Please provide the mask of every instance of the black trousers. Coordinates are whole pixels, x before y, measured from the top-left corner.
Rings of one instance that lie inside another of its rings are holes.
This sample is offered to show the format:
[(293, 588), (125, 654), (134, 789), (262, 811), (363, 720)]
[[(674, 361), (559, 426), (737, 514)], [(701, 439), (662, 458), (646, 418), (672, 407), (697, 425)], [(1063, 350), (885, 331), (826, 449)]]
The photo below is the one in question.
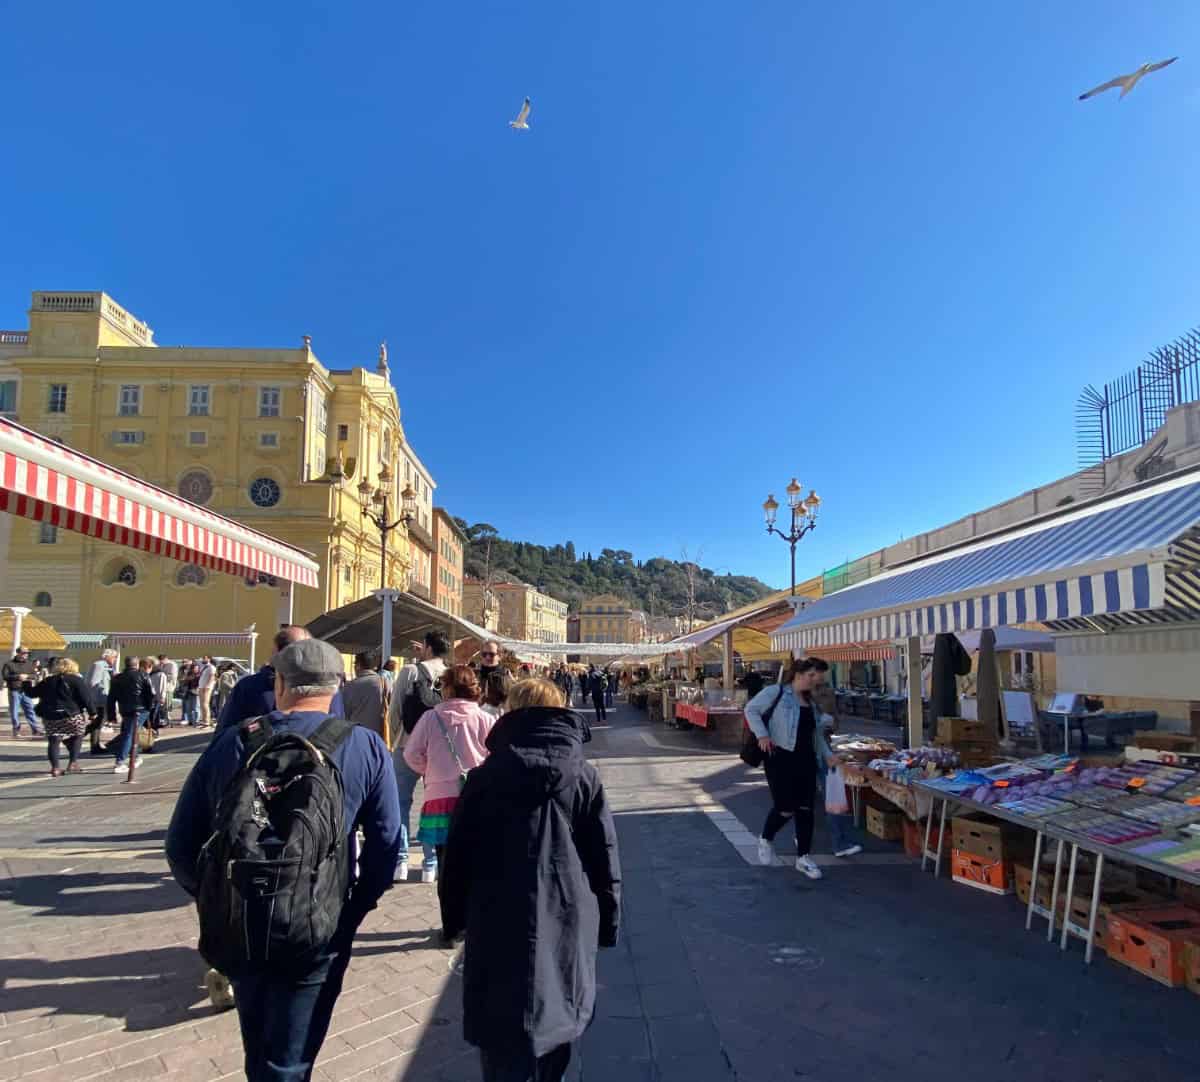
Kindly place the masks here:
[(814, 821), (813, 809), (816, 789), (816, 757), (805, 742), (802, 753), (789, 752), (777, 747), (766, 758), (764, 766), (773, 804), (763, 827), (762, 837), (771, 841), (790, 817), (794, 817), (797, 855), (808, 855), (811, 849)]
[(540, 1057), (534, 1057), (531, 1051), (511, 1052), (507, 1050), (481, 1049), (481, 1056), (484, 1082), (561, 1082), (569, 1064), (571, 1056), (571, 1044), (565, 1044)]
[(598, 719), (602, 720), (606, 720), (606, 713), (604, 697), (604, 692), (593, 692), (591, 697)]
[(57, 734), (48, 734), (48, 757), (52, 769), (58, 769), (60, 764), (60, 741), (65, 743), (69, 756), (69, 765), (77, 762), (78, 757), (83, 738), (82, 734), (64, 737)]

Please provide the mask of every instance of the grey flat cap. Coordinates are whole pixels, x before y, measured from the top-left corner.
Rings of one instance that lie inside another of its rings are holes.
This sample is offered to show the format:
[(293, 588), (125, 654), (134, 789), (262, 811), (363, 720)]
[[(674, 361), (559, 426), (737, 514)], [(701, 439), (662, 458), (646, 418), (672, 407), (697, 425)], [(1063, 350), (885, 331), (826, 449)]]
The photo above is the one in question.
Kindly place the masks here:
[(342, 658), (336, 648), (327, 642), (315, 638), (290, 643), (276, 654), (273, 659), (274, 668), (288, 687), (307, 685), (332, 686), (337, 684), (344, 671)]

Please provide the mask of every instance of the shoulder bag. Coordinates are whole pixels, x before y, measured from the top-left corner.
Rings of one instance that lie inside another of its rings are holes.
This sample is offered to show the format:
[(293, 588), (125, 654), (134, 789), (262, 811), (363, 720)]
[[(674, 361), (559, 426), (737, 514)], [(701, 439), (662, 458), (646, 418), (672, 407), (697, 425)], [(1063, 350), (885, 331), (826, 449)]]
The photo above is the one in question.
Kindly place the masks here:
[[(765, 754), (759, 745), (758, 740), (748, 723), (744, 723), (743, 741), (739, 754), (740, 759), (749, 766), (754, 767), (762, 766), (765, 758)], [(785, 687), (779, 684), (779, 689), (774, 701), (763, 713), (761, 720), (769, 729), (769, 722), (782, 697)]]

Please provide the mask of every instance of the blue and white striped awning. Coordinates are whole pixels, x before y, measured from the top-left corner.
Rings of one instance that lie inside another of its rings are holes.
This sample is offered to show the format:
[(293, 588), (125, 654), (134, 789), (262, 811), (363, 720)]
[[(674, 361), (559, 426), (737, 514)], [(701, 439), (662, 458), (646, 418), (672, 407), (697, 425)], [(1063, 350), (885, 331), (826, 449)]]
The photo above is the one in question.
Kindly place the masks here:
[(1112, 614), (1175, 609), (1184, 604), (1195, 613), (1187, 587), (1200, 561), (1196, 532), (1200, 524), (1200, 472), (1189, 471), (1174, 478), (1107, 497), (908, 564), (809, 604), (771, 635), (774, 650), (813, 650), (829, 645)]

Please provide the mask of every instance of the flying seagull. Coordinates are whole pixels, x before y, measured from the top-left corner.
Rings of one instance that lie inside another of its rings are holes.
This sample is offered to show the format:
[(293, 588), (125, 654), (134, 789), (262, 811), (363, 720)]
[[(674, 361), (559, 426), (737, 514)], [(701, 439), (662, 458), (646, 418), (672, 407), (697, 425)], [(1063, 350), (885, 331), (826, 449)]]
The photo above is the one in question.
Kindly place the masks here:
[(1079, 100), (1085, 100), (1110, 89), (1118, 87), (1122, 87), (1120, 98), (1128, 94), (1145, 75), (1159, 70), (1173, 63), (1179, 57), (1174, 57), (1157, 63), (1148, 63), (1143, 65), (1133, 73), (1119, 76), (1080, 95)]
[(528, 119), (531, 108), (531, 101), (529, 97), (525, 97), (523, 105), (516, 119), (509, 122), (509, 126), (515, 130), (529, 130)]

